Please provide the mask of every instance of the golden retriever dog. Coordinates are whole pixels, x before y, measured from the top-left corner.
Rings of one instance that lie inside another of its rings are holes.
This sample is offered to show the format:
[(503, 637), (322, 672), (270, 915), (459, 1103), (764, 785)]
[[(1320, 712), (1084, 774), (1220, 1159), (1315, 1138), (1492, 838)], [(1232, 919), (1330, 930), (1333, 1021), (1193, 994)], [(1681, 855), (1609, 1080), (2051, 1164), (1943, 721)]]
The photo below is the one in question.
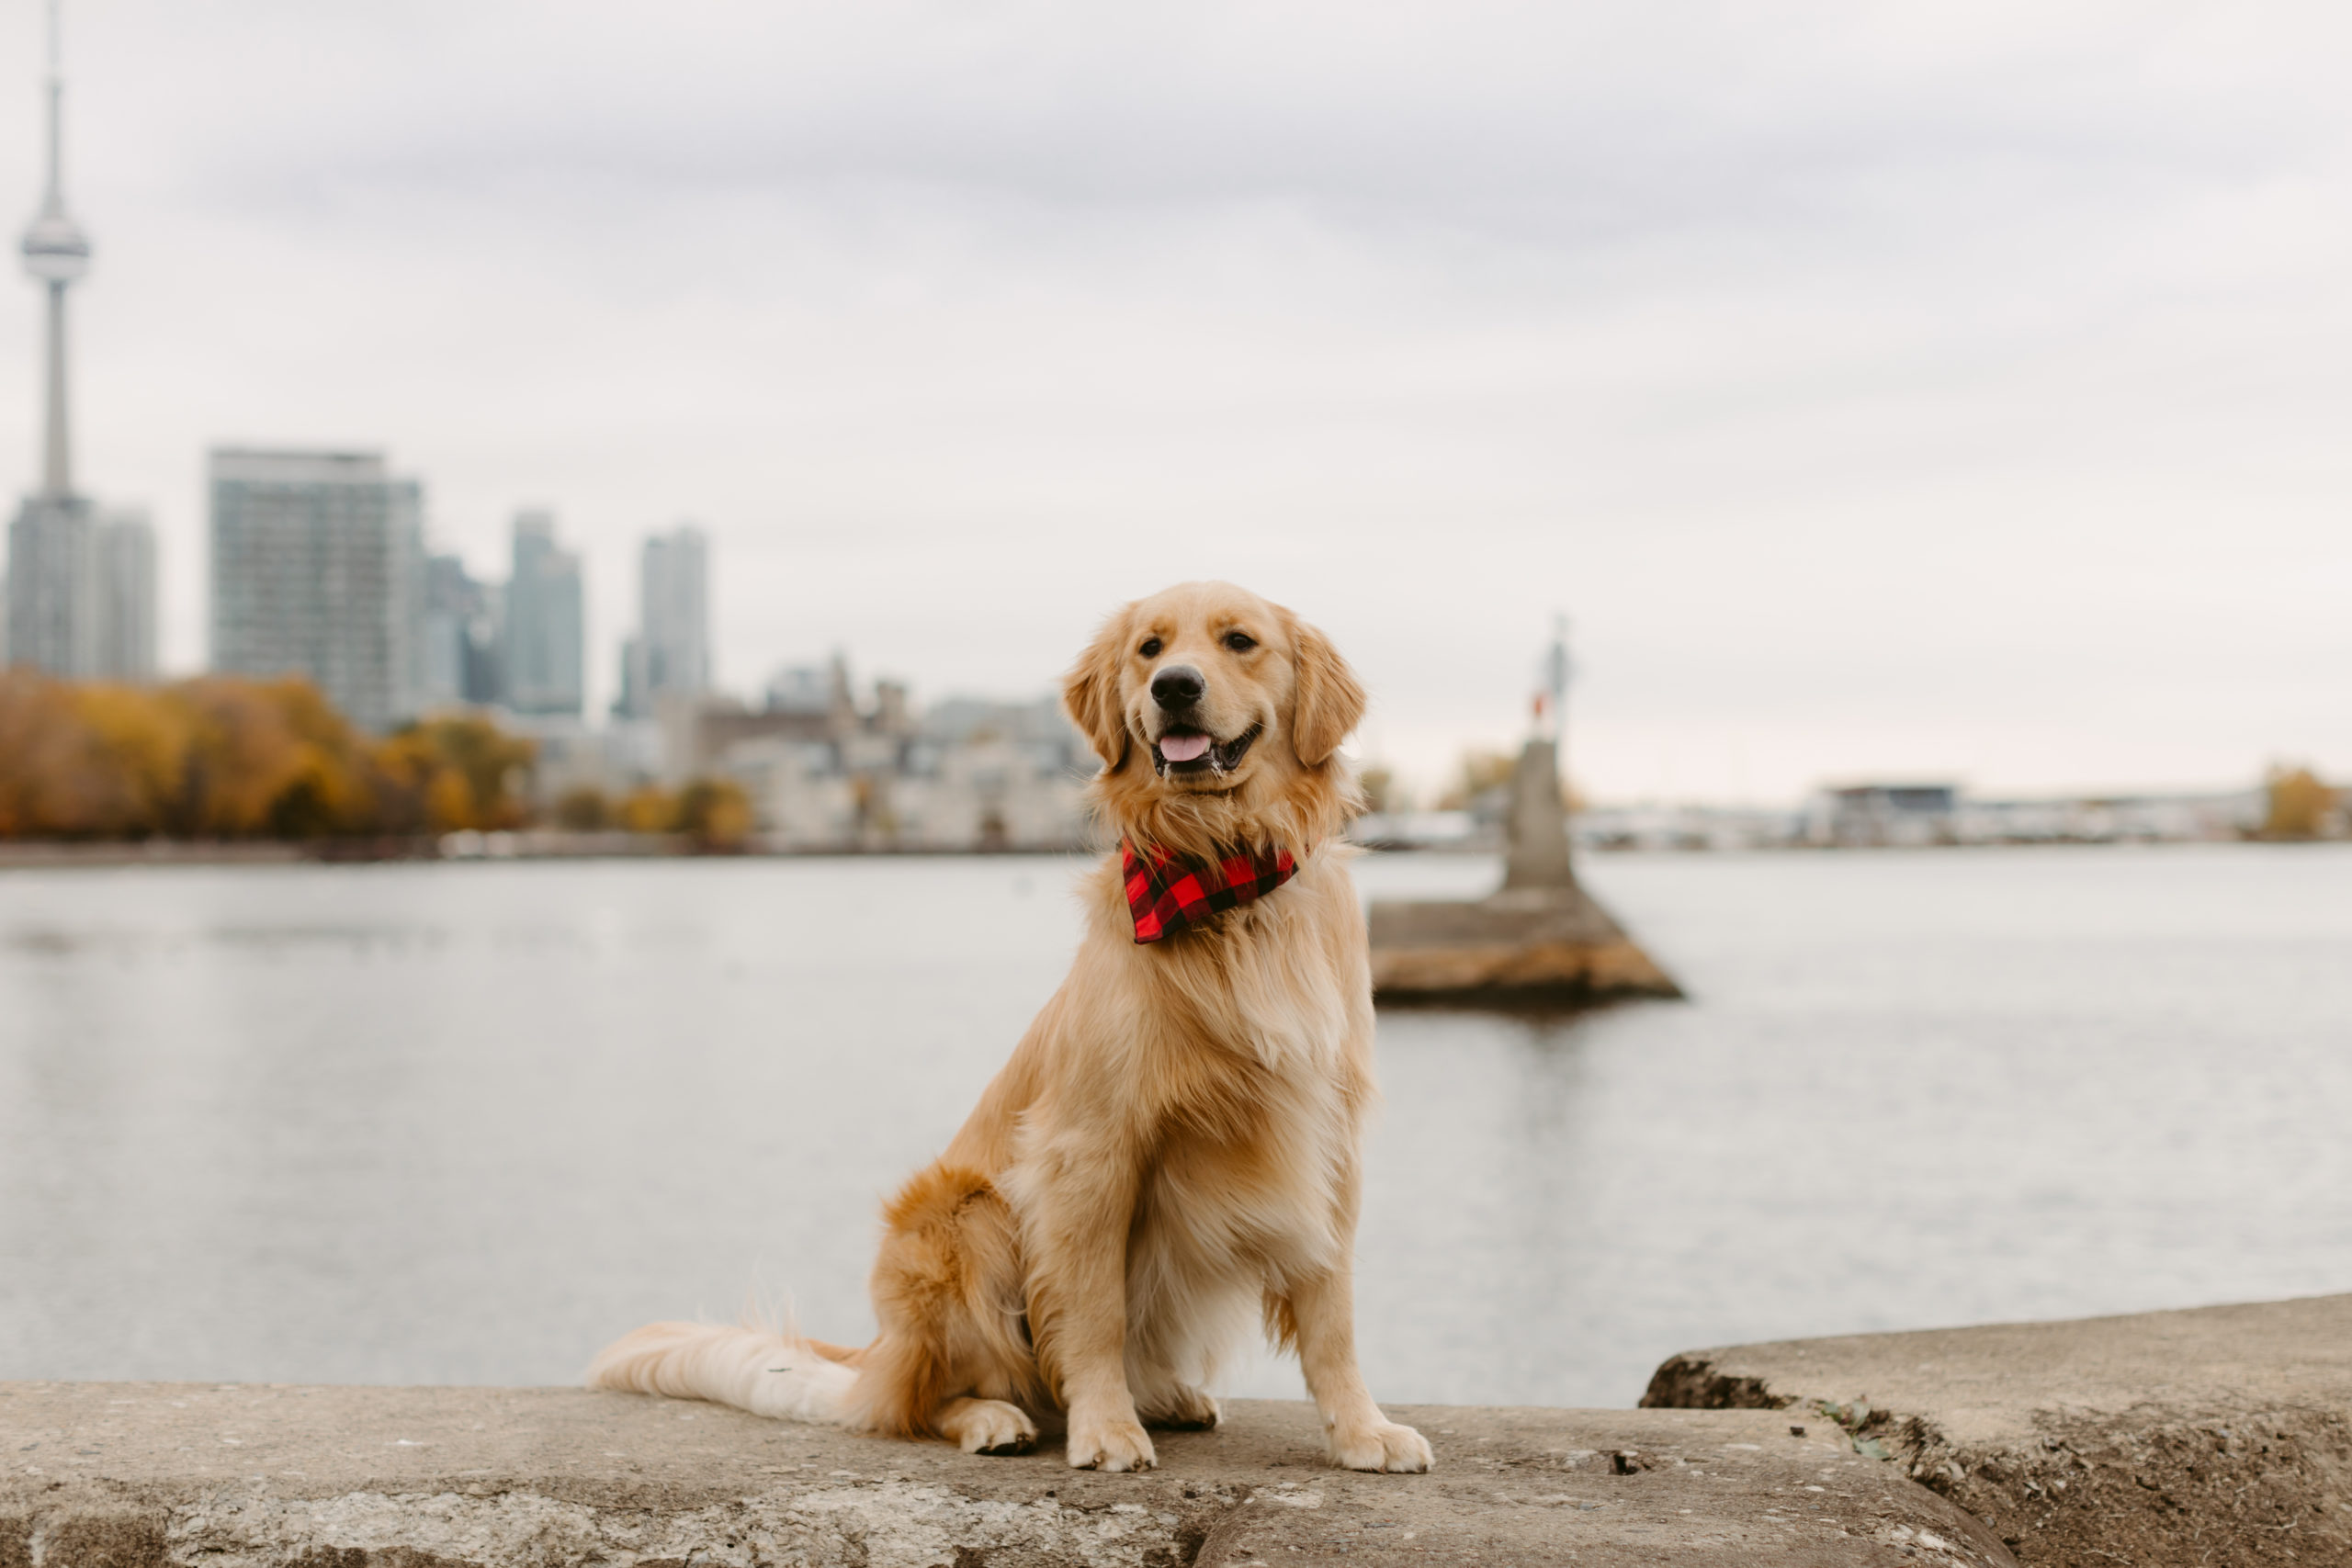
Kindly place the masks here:
[(1220, 1411), (1204, 1388), (1225, 1353), (1257, 1326), (1298, 1357), (1336, 1464), (1363, 1471), (1426, 1472), (1432, 1453), (1419, 1432), (1385, 1419), (1360, 1376), (1353, 1337), (1352, 1248), (1361, 1194), (1360, 1134), (1372, 1100), (1374, 1020), (1365, 926), (1339, 833), (1359, 798), (1339, 746), (1362, 717), (1363, 692), (1326, 637), (1286, 609), (1225, 583), (1189, 583), (1128, 605), (1111, 617), (1065, 680), (1064, 705), (1102, 761), (1091, 796), (1122, 841), (1082, 882), (1086, 929), (1071, 968), (944, 1153), (891, 1200), (871, 1289), (880, 1333), (859, 1350), (741, 1326), (650, 1325), (605, 1349), (588, 1373), (592, 1385), (720, 1402), (757, 1413), (906, 1436), (935, 1435), (978, 1453), (1023, 1452), (1038, 1439), (1037, 1416), (1066, 1411), (1068, 1463), (1111, 1472), (1144, 1471), (1157, 1461), (1147, 1427), (1214, 1427)]

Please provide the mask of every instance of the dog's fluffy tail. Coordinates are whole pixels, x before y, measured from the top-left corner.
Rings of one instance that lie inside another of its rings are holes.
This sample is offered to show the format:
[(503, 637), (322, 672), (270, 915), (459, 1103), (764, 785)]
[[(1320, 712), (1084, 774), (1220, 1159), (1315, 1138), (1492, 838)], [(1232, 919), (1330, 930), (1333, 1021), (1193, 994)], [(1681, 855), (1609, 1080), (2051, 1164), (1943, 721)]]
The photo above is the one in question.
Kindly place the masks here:
[(763, 1416), (839, 1426), (851, 1420), (850, 1398), (858, 1379), (858, 1370), (826, 1356), (799, 1336), (742, 1326), (672, 1322), (647, 1325), (599, 1352), (586, 1373), (589, 1386), (709, 1401), (740, 1408)]

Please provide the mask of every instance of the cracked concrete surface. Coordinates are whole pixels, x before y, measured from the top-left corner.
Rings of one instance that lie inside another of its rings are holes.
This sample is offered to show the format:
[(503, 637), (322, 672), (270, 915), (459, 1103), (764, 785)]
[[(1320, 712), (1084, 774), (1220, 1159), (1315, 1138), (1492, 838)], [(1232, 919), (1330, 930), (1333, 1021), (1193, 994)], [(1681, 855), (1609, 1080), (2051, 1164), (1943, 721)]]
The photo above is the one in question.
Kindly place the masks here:
[(1366, 1476), (1327, 1469), (1312, 1408), (1282, 1402), (1235, 1402), (1219, 1432), (1159, 1434), (1161, 1468), (1137, 1477), (1069, 1471), (1054, 1451), (1001, 1460), (760, 1419), (713, 1406), (589, 1391), (14, 1383), (0, 1386), (0, 1568), (130, 1568), (200, 1563), (220, 1568), (488, 1568), (863, 1565), (866, 1568), (1284, 1568), (1319, 1563), (1998, 1565), (2013, 1561), (1981, 1524), (1891, 1464), (1862, 1458), (1835, 1424), (1763, 1411), (1612, 1411), (1399, 1407), (1436, 1445), (1440, 1468), (1429, 1476)]
[(1645, 1399), (1645, 1407), (1774, 1408), (1792, 1419), (1839, 1419), (1914, 1477), (1990, 1525), (2030, 1568), (2249, 1568), (2285, 1562), (2352, 1568), (2352, 1294), (2107, 1318), (1804, 1340), (1689, 1352), (1661, 1366)]

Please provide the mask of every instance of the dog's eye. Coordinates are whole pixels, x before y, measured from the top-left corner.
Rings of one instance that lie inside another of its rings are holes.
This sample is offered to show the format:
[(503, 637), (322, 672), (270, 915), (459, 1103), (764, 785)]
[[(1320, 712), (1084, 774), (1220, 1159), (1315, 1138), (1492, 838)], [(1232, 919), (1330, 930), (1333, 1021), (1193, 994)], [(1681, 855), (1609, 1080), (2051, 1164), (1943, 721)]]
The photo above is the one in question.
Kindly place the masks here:
[(1160, 639), (1153, 637), (1145, 640), (1137, 649), (1139, 656), (1147, 659), (1157, 658), (1161, 651), (1163, 645)]
[(1227, 634), (1223, 639), (1224, 645), (1229, 649), (1237, 653), (1246, 652), (1257, 646), (1256, 640), (1244, 632), (1237, 630)]

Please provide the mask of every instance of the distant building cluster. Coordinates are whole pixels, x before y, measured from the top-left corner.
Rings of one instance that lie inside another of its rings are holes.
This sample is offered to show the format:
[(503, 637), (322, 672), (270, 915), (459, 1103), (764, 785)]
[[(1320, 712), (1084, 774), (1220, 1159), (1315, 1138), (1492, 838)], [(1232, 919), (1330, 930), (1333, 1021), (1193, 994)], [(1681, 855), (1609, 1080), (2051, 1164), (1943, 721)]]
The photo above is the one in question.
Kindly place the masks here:
[(618, 695), (601, 726), (587, 709), (586, 586), (581, 556), (563, 545), (551, 513), (526, 509), (514, 517), (506, 581), (479, 581), (457, 556), (431, 554), (424, 544), (422, 487), (373, 452), (220, 449), (210, 458), (214, 668), (227, 674), (305, 674), (347, 716), (372, 731), (458, 708), (483, 710), (538, 744), (535, 793), (545, 810), (583, 795), (616, 801), (645, 788), (675, 790), (697, 779), (730, 779), (746, 792), (763, 840), (785, 850), (1060, 848), (1080, 837), (1087, 752), (1050, 697), (1016, 705), (958, 698), (918, 713), (904, 685), (883, 681), (858, 696), (844, 661), (778, 671), (756, 705), (718, 692), (712, 676), (708, 537), (691, 525), (647, 537), (640, 546), (637, 627), (621, 644)]
[[(1788, 848), (1898, 848), (1950, 845), (2225, 841), (2262, 833), (2271, 808), (2271, 792), (2261, 786), (2211, 793), (2017, 798), (1975, 797), (1949, 783), (1875, 783), (1823, 787), (1799, 807), (1786, 808), (1663, 804), (1598, 806), (1580, 809), (1569, 819), (1575, 842), (1587, 850), (1736, 851)], [(1401, 848), (1489, 849), (1502, 842), (1502, 802), (1482, 796), (1460, 810), (1377, 814), (1360, 819), (1352, 831), (1359, 841)]]
[(2258, 786), (2234, 791), (2189, 794), (2005, 798), (1972, 796), (1953, 784), (1860, 784), (1820, 789), (1807, 803), (1795, 826), (1800, 841), (1821, 846), (1900, 847), (1952, 844), (2143, 842), (2234, 840), (2261, 829), (2267, 807), (2267, 793)]
[(954, 697), (919, 712), (897, 682), (878, 682), (863, 702), (854, 693), (845, 663), (838, 658), (827, 667), (789, 668), (777, 673), (757, 708), (721, 696), (674, 702), (662, 709), (662, 752), (673, 775), (729, 777), (744, 787), (771, 846), (781, 849), (940, 850), (1053, 850), (1077, 846), (1085, 836), (1085, 784), (1095, 769), (1091, 751), (1050, 694), (1023, 704)]
[(380, 452), (220, 448), (209, 461), (212, 665), (220, 672), (258, 676), (295, 672), (312, 680), (341, 710), (365, 728), (379, 732), (426, 714), (461, 706), (499, 708), (526, 720), (578, 720), (585, 712), (585, 594), (581, 558), (560, 544), (551, 513), (523, 510), (513, 519), (509, 576), (503, 583), (477, 581), (460, 558), (426, 552), (422, 484), (390, 471)]

